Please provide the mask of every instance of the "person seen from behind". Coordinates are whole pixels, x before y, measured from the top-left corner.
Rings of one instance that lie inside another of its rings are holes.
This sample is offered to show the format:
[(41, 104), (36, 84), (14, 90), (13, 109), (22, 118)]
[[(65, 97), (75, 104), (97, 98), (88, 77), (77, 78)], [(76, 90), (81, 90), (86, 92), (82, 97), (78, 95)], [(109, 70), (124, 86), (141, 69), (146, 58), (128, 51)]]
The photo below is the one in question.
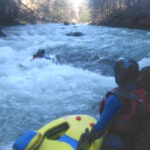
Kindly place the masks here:
[(138, 94), (137, 96), (136, 89), (136, 80), (138, 76), (139, 71), (139, 67), (137, 63), (137, 62), (132, 59), (128, 58), (119, 58), (115, 63), (115, 64), (114, 68), (115, 80), (117, 84), (119, 86), (106, 93), (105, 97), (103, 99), (100, 103), (100, 118), (94, 126), (89, 134), (85, 133), (81, 135), (78, 146), (77, 150), (87, 150), (87, 147), (91, 147), (89, 146), (97, 139), (101, 137), (103, 137), (102, 145), (100, 149), (101, 150), (135, 150), (134, 140), (138, 133), (138, 132), (141, 128), (141, 121), (142, 119), (141, 112), (145, 111), (140, 107), (144, 103), (139, 99), (140, 95), (142, 98), (143, 94), (139, 93)]
[(139, 132), (138, 136), (136, 137), (135, 142), (136, 150), (150, 150), (150, 141), (149, 143), (150, 135), (150, 65), (149, 67), (145, 67), (140, 70), (137, 80), (137, 89), (138, 93), (142, 93), (140, 95), (142, 94), (143, 95), (142, 100), (143, 98), (143, 106), (142, 106), (144, 110), (142, 113), (143, 118), (141, 124), (142, 122), (142, 127), (140, 131)]

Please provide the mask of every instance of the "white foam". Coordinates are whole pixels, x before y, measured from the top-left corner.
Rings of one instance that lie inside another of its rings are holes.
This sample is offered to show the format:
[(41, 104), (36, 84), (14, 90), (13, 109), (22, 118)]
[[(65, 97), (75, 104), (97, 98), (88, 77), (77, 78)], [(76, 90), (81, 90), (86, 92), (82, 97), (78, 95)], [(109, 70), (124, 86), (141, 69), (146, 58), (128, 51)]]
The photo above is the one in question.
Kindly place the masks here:
[(146, 57), (148, 58), (144, 58), (141, 60), (139, 62), (140, 69), (144, 67), (150, 66), (150, 57)]
[(12, 148), (12, 144), (7, 144), (9, 145), (4, 144), (0, 144), (0, 150), (11, 150)]
[[(102, 97), (106, 91), (110, 89), (115, 85), (114, 78), (110, 77), (106, 77), (99, 74), (93, 73), (89, 71), (67, 65), (58, 65), (48, 60), (44, 59), (39, 59), (32, 61), (30, 61), (32, 55), (35, 49), (25, 48), (20, 51), (14, 47), (0, 47), (1, 52), (0, 55), (1, 64), (0, 69), (1, 69), (0, 76), (0, 105), (0, 112), (1, 116), (0, 118), (0, 122), (4, 122), (3, 123), (0, 128), (1, 137), (0, 140), (4, 142), (12, 140), (15, 141), (18, 136), (22, 134), (26, 131), (30, 129), (37, 129), (44, 125), (48, 122), (63, 115), (83, 113), (89, 113), (93, 114), (93, 110), (92, 106), (98, 105), (100, 97)], [(7, 150), (9, 146), (2, 146), (2, 150)]]

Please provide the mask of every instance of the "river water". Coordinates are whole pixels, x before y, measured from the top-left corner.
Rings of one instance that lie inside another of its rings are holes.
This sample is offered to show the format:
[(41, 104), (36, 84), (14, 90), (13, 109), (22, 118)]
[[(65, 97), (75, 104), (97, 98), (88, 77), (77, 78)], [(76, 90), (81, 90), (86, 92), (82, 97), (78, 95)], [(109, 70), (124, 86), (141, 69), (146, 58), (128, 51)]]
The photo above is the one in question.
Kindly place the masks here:
[[(140, 67), (150, 65), (150, 31), (127, 29), (85, 25), (74, 25), (66, 26), (59, 24), (44, 24), (40, 25), (30, 25), (9, 27), (4, 29), (4, 33), (8, 36), (0, 38), (0, 150), (10, 150), (13, 142), (21, 135), (29, 129), (38, 129), (47, 123), (57, 118), (65, 115), (80, 114), (88, 114), (98, 118), (98, 108), (99, 100), (104, 96), (105, 92), (109, 90), (115, 86), (115, 81), (113, 75), (113, 66), (116, 59), (123, 56), (134, 58), (140, 65)], [(55, 62), (44, 59), (38, 59), (31, 61), (32, 56), (39, 48), (44, 48), (47, 54), (52, 56), (55, 58)], [(77, 37), (66, 36), (67, 33), (77, 31), (82, 32), (85, 36)]]

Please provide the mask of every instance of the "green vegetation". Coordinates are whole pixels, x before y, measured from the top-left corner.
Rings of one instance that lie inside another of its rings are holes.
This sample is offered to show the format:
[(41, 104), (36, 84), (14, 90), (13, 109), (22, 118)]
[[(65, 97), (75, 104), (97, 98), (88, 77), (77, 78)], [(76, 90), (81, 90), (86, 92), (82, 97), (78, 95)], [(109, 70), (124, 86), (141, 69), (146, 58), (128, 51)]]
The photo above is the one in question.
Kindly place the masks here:
[(54, 4), (54, 13), (53, 11), (54, 17), (53, 15), (54, 21), (59, 22), (72, 22), (72, 18), (74, 18), (75, 12), (74, 12), (72, 4), (70, 0), (56, 0)]
[(139, 28), (150, 29), (150, 0), (83, 0), (79, 7), (75, 8), (70, 0), (0, 0), (0, 27), (4, 25), (22, 24), (31, 23), (38, 23), (55, 22), (80, 23), (91, 22), (92, 24), (101, 25), (117, 26), (128, 27)]
[(71, 0), (0, 0), (0, 25), (7, 25), (18, 24), (35, 23), (54, 22), (67, 22), (72, 23), (85, 22), (89, 22), (90, 18), (90, 16), (88, 4), (88, 0), (84, 0), (80, 7), (78, 9), (74, 8), (72, 3)]
[(15, 16), (17, 16), (18, 12), (18, 7), (14, 0), (0, 0), (0, 25), (13, 24), (15, 21)]
[(150, 29), (150, 0), (90, 0), (91, 13), (92, 23), (95, 24), (101, 25), (120, 26), (126, 27), (141, 28)]
[(89, 4), (87, 0), (84, 0), (81, 5), (80, 9), (79, 10), (79, 15), (80, 19), (79, 17), (79, 22), (84, 22), (82, 23), (86, 22), (90, 22), (91, 19), (90, 12)]

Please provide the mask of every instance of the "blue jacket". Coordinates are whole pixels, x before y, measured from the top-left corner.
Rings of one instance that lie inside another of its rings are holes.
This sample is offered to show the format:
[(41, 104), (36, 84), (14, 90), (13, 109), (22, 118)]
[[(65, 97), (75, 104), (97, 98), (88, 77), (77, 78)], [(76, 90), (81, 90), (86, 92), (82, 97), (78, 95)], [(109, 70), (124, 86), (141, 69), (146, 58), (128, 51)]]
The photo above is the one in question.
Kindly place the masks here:
[(106, 102), (104, 111), (103, 112), (100, 118), (97, 122), (94, 127), (95, 131), (101, 132), (107, 127), (110, 122), (118, 112), (119, 111), (123, 108), (122, 107), (120, 100), (114, 95), (110, 95), (112, 96), (109, 96)]

